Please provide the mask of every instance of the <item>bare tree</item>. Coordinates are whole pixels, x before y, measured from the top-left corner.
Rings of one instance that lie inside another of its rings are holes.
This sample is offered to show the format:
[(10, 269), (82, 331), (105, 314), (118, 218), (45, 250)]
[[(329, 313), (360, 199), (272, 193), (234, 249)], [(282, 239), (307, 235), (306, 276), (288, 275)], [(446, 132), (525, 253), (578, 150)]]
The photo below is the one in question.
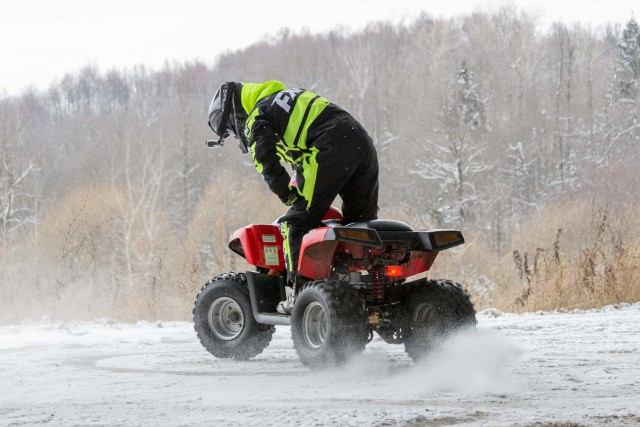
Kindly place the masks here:
[(33, 190), (33, 184), (28, 182), (29, 178), (34, 175), (35, 165), (30, 159), (23, 157), (24, 150), (20, 142), (20, 120), (3, 101), (0, 105), (0, 228), (3, 248), (7, 245), (10, 234), (35, 223), (35, 213), (34, 206), (36, 194)]

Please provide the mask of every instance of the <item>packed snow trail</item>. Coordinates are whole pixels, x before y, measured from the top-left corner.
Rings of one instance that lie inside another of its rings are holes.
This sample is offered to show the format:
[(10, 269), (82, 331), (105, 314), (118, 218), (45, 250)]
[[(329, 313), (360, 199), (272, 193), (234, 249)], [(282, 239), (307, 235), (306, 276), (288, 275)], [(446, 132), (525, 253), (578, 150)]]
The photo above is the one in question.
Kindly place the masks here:
[(0, 327), (0, 426), (44, 424), (65, 426), (82, 425), (133, 426), (145, 425), (180, 426), (218, 425), (267, 426), (329, 425), (350, 426), (412, 425), (518, 426), (571, 423), (578, 425), (640, 426), (640, 303), (583, 312), (512, 315), (490, 310), (478, 314), (478, 333), (456, 336), (428, 363), (414, 366), (401, 347), (387, 344), (376, 337), (365, 352), (347, 367), (318, 372), (309, 370), (299, 363), (287, 327), (278, 327), (272, 343), (259, 357), (247, 362), (215, 359), (202, 348), (189, 322), (120, 324), (109, 321), (82, 323), (43, 323)]

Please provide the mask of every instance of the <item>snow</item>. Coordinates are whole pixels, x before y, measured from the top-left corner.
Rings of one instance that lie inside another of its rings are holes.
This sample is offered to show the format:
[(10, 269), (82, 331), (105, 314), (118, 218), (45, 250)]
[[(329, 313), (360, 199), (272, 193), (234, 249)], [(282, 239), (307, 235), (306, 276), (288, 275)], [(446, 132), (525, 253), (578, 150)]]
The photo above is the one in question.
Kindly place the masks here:
[(640, 303), (605, 307), (597, 311), (545, 312), (517, 315), (490, 309), (478, 314), (478, 333), (465, 333), (452, 339), (429, 362), (414, 366), (401, 347), (388, 344), (375, 337), (364, 353), (346, 367), (324, 371), (311, 371), (301, 365), (292, 346), (289, 327), (279, 327), (270, 346), (259, 357), (247, 362), (216, 359), (201, 347), (189, 322), (167, 322), (122, 324), (107, 320), (86, 323), (60, 323), (46, 322), (0, 327), (0, 425), (143, 425), (182, 426), (207, 425), (386, 426), (452, 425), (467, 426), (523, 426), (570, 423), (581, 425), (640, 426)]

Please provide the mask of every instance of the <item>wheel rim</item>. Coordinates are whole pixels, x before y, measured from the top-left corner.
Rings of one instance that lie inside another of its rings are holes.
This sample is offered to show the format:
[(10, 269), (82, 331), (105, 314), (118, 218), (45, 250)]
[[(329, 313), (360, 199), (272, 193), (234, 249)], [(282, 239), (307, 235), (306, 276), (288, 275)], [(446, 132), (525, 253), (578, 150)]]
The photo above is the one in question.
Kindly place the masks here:
[(239, 336), (242, 331), (244, 324), (244, 315), (240, 306), (235, 300), (227, 297), (222, 297), (213, 301), (208, 311), (208, 323), (211, 330), (216, 337), (225, 341), (232, 340)]
[(303, 335), (306, 343), (312, 348), (316, 349), (321, 347), (325, 342), (328, 326), (326, 312), (323, 306), (317, 302), (312, 302), (306, 309), (304, 313), (302, 324)]
[(417, 306), (414, 312), (413, 321), (417, 323), (423, 323), (431, 321), (437, 319), (437, 314), (434, 306), (426, 303), (422, 303)]
[(441, 321), (440, 316), (436, 308), (432, 304), (426, 303), (422, 303), (417, 306), (414, 312), (413, 319), (414, 325), (420, 325), (420, 327), (425, 328), (429, 333), (429, 335), (433, 335), (437, 333), (441, 327)]

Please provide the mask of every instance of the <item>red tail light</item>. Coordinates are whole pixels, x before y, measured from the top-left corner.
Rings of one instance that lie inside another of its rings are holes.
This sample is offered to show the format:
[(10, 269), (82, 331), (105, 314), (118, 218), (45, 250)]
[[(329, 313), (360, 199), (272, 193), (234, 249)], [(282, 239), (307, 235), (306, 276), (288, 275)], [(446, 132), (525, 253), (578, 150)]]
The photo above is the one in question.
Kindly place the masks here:
[(403, 276), (403, 267), (401, 266), (385, 266), (384, 271), (384, 275), (388, 277), (399, 277)]

